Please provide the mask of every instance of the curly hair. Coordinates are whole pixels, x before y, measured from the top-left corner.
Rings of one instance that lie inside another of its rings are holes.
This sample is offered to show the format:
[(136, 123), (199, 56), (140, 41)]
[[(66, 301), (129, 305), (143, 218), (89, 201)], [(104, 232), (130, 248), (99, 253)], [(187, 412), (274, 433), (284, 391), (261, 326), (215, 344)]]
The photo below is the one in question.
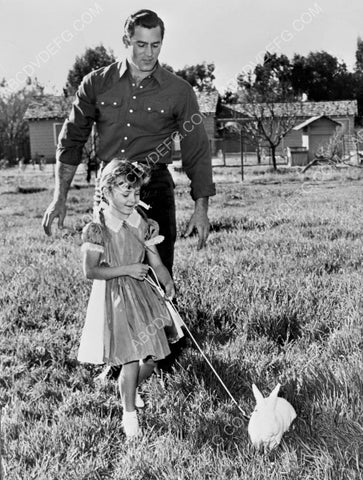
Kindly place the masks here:
[(115, 158), (109, 162), (103, 170), (100, 179), (100, 188), (103, 196), (105, 189), (111, 190), (112, 187), (126, 183), (130, 185), (131, 187), (136, 188), (140, 187), (145, 184), (150, 180), (150, 168), (139, 163), (117, 158)]
[(151, 169), (144, 165), (134, 162), (133, 163), (127, 160), (118, 158), (113, 158), (102, 171), (99, 186), (101, 193), (101, 204), (94, 206), (94, 219), (102, 225), (105, 236), (108, 237), (105, 221), (104, 212), (104, 207), (102, 203), (108, 204), (105, 194), (105, 190), (111, 191), (114, 186), (118, 186), (126, 183), (133, 188), (137, 188), (147, 183), (150, 179), (151, 173)]

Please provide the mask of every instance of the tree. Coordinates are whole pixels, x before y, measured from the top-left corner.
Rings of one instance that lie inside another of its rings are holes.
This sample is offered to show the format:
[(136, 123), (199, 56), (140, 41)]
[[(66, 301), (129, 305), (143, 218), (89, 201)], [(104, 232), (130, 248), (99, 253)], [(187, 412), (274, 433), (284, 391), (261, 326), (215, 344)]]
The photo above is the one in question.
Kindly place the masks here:
[(0, 155), (6, 156), (10, 162), (14, 162), (16, 158), (25, 156), (29, 150), (29, 139), (28, 124), (24, 117), (26, 111), (34, 96), (43, 94), (44, 87), (40, 85), (37, 79), (32, 79), (28, 77), (25, 87), (18, 91), (13, 91), (7, 88), (7, 83), (4, 78), (0, 85), (0, 137), (2, 149)]
[(355, 91), (356, 97), (358, 104), (358, 113), (360, 124), (363, 124), (363, 41), (359, 36), (357, 40), (356, 58), (355, 71), (354, 75), (355, 79), (355, 87), (356, 85)]
[(168, 64), (164, 63), (161, 63), (161, 66), (165, 69), (172, 73), (175, 73), (174, 68)]
[(116, 60), (111, 49), (108, 51), (102, 44), (93, 48), (87, 48), (85, 52), (82, 56), (77, 56), (73, 66), (68, 73), (66, 89), (68, 93), (72, 94), (76, 91), (84, 76), (94, 70), (110, 64)]
[(239, 103), (240, 99), (238, 90), (237, 89), (227, 88), (221, 97), (221, 100), (222, 104), (226, 104), (231, 105)]
[(363, 73), (363, 41), (360, 36), (357, 39), (357, 43), (356, 58), (355, 71)]
[[(276, 53), (272, 54), (266, 51), (263, 64), (256, 65), (254, 72), (254, 79), (253, 84), (256, 92), (266, 101), (267, 97), (272, 101), (287, 101), (293, 99), (294, 95), (291, 80), (291, 65), (287, 56), (283, 55), (278, 56)], [(248, 88), (251, 83), (250, 80), (246, 84), (243, 80), (239, 82)]]
[(296, 124), (296, 115), (301, 106), (294, 95), (291, 80), (291, 72), (290, 63), (287, 57), (283, 55), (271, 54), (267, 52), (263, 64), (256, 65), (253, 74), (242, 74), (238, 76), (237, 81), (241, 90), (240, 97), (243, 102), (243, 114), (245, 118), (241, 125), (241, 134), (247, 136), (258, 148), (264, 143), (270, 146), (273, 168), (277, 170), (276, 150), (284, 137)]
[(291, 80), (293, 90), (296, 95), (301, 95), (306, 92), (309, 101), (323, 101), (346, 100), (355, 98), (355, 82), (354, 75), (348, 71), (345, 63), (340, 61), (335, 57), (324, 51), (310, 52), (307, 57), (295, 54), (292, 61)]
[(214, 73), (215, 67), (214, 63), (203, 62), (203, 63), (190, 66), (186, 66), (182, 69), (176, 71), (175, 73), (190, 83), (192, 87), (196, 88), (199, 91), (214, 91), (215, 89), (214, 82), (213, 84), (215, 78)]
[(247, 118), (241, 125), (243, 134), (250, 138), (253, 142), (259, 146), (267, 143), (271, 151), (271, 155), (273, 170), (277, 170), (276, 151), (282, 140), (292, 129), (297, 124), (296, 116), (299, 109), (298, 103), (276, 103), (274, 102), (260, 103), (252, 99), (249, 103), (244, 106), (245, 114)]

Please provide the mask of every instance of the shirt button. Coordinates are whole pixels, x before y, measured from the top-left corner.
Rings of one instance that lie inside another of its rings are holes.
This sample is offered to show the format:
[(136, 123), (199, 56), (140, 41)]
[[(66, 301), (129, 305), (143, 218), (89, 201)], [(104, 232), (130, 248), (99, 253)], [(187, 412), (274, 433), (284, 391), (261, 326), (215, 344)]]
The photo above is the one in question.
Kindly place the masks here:
[(140, 85), (140, 89), (144, 88), (142, 87), (144, 86)]
[(151, 107), (148, 107), (147, 110), (150, 111), (151, 111)]
[(125, 135), (124, 140), (128, 140), (128, 137), (126, 136)]
[(121, 149), (121, 153), (125, 153), (125, 150), (123, 149)]
[(106, 103), (103, 101), (101, 101), (101, 105), (104, 105)]
[(117, 105), (117, 102), (113, 102), (113, 105)]
[(133, 113), (133, 109), (130, 109), (129, 112), (132, 113)]
[(127, 123), (127, 127), (130, 127), (131, 126), (130, 123)]
[(135, 83), (132, 83), (132, 86), (135, 87)]
[(161, 113), (164, 113), (164, 109), (163, 110), (162, 108)]
[(134, 99), (136, 99), (136, 96), (131, 97)]

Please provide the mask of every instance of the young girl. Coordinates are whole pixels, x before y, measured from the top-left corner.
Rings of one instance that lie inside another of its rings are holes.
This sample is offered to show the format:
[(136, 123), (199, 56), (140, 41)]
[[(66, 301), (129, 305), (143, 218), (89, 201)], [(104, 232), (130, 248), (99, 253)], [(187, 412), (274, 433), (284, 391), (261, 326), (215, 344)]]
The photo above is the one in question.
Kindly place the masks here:
[(122, 365), (118, 383), (123, 406), (123, 427), (127, 437), (132, 437), (138, 434), (139, 429), (135, 406), (136, 390), (138, 385), (152, 374), (157, 361), (166, 357), (170, 351), (164, 327), (172, 326), (172, 321), (164, 301), (152, 286), (146, 280), (149, 268), (143, 261), (146, 253), (148, 264), (153, 268), (164, 287), (166, 296), (172, 299), (175, 293), (173, 281), (167, 269), (162, 263), (155, 245), (164, 237), (158, 236), (154, 221), (147, 222), (135, 209), (140, 199), (140, 187), (149, 180), (146, 169), (140, 165), (123, 160), (114, 159), (104, 168), (100, 181), (102, 199), (97, 220), (90, 223), (84, 228), (82, 237), (83, 267), (86, 278), (94, 280), (81, 339), (78, 357), (79, 361), (97, 364)]

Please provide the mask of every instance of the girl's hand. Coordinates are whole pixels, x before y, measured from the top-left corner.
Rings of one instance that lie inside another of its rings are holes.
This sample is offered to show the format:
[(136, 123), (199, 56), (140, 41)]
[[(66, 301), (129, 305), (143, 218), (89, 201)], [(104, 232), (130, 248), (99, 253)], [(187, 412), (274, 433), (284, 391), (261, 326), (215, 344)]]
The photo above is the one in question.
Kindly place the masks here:
[(174, 283), (171, 281), (165, 285), (165, 296), (170, 300), (172, 300), (175, 296), (175, 290)]
[(148, 272), (149, 266), (143, 263), (136, 263), (127, 266), (127, 275), (128, 275), (138, 280), (144, 280)]

